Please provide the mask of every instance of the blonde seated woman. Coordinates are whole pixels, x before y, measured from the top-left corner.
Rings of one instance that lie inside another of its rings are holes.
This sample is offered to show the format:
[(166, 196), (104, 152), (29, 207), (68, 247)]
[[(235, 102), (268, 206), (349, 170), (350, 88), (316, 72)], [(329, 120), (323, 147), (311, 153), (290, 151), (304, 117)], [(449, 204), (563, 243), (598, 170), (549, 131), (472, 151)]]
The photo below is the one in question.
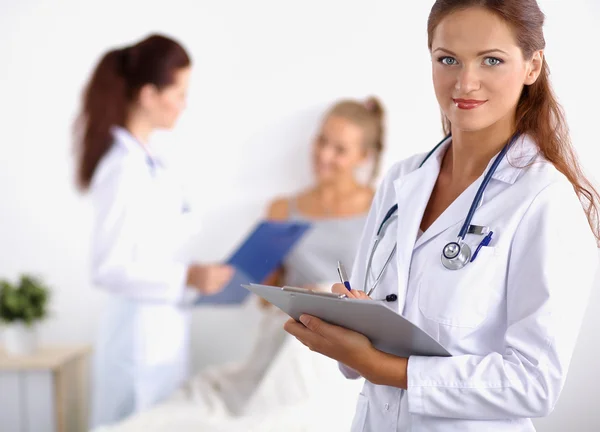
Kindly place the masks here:
[[(167, 402), (147, 412), (132, 418), (113, 428), (101, 429), (106, 432), (199, 431), (342, 431), (349, 430), (361, 381), (345, 380), (338, 370), (336, 362), (311, 352), (283, 330), (287, 315), (260, 299), (253, 297), (246, 306), (259, 309), (261, 317), (258, 336), (252, 351), (244, 361), (207, 368), (190, 381)], [(316, 182), (314, 186), (291, 197), (275, 200), (269, 207), (268, 218), (275, 220), (309, 220), (313, 227), (288, 256), (284, 264), (266, 283), (308, 287), (315, 289), (330, 290), (332, 284), (338, 282), (336, 267), (338, 259), (350, 270), (374, 192), (373, 187), (358, 180), (357, 171), (372, 163), (372, 178), (376, 175), (383, 146), (383, 108), (374, 97), (363, 102), (351, 100), (340, 101), (327, 111), (313, 146), (313, 165)]]

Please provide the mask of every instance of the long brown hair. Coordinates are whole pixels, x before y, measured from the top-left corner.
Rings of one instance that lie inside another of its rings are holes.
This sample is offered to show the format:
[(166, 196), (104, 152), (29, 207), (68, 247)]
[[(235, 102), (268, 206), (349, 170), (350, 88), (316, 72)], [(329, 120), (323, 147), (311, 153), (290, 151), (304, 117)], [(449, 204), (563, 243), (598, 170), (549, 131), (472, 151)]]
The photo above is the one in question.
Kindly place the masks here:
[(375, 179), (379, 173), (379, 169), (384, 148), (384, 130), (385, 110), (379, 99), (371, 95), (363, 102), (355, 100), (341, 100), (331, 107), (327, 113), (326, 118), (333, 116), (339, 116), (360, 127), (363, 131), (364, 136), (363, 141), (363, 145), (366, 150), (373, 153), (374, 159), (374, 163), (373, 170), (371, 174), (371, 180)]
[(110, 130), (112, 126), (125, 126), (129, 107), (137, 98), (140, 90), (144, 85), (152, 84), (159, 90), (173, 83), (175, 72), (191, 65), (190, 57), (182, 46), (170, 38), (160, 35), (152, 35), (134, 45), (109, 51), (99, 61), (83, 94), (82, 109), (74, 124), (75, 142), (75, 150), (78, 158), (77, 185), (82, 190), (88, 189), (97, 166), (110, 147), (113, 140)]
[[(599, 211), (598, 207), (600, 199), (597, 191), (584, 174), (570, 140), (569, 133), (563, 110), (557, 100), (550, 83), (548, 65), (544, 57), (540, 75), (533, 85), (524, 86), (516, 110), (516, 133), (531, 135), (536, 143), (542, 155), (556, 167), (571, 183), (584, 207), (589, 224), (597, 240), (600, 241)], [(482, 7), (497, 15), (510, 25), (514, 31), (518, 45), (526, 59), (531, 58), (534, 52), (545, 48), (545, 41), (543, 33), (544, 15), (535, 0), (437, 0), (431, 10), (428, 21), (428, 46), (431, 51), (434, 31), (443, 18), (455, 11), (473, 7)], [(443, 129), (446, 134), (450, 132), (450, 121), (443, 115)]]

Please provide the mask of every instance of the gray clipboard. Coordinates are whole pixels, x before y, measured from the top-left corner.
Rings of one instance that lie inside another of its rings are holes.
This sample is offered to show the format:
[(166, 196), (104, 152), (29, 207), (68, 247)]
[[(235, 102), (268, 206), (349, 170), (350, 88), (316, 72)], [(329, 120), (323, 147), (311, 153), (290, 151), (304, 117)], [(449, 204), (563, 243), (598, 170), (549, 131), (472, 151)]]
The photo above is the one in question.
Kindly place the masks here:
[(315, 292), (301, 288), (289, 287), (278, 287), (256, 284), (250, 284), (242, 286), (263, 298), (296, 320), (303, 314), (309, 314), (320, 318), (327, 322), (356, 331), (367, 336), (376, 348), (385, 352), (403, 357), (408, 357), (412, 355), (449, 357), (450, 353), (432, 337), (387, 306), (384, 301), (351, 299), (344, 296), (331, 293)]

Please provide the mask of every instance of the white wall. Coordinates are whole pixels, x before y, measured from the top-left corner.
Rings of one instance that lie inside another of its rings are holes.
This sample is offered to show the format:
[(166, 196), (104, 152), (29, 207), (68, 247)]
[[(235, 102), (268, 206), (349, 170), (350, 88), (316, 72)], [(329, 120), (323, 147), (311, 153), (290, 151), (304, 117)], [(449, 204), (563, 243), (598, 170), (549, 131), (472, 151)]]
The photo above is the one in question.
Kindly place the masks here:
[[(157, 135), (162, 149), (184, 172), (206, 228), (195, 252), (199, 259), (221, 260), (262, 213), (267, 202), (278, 194), (289, 193), (309, 183), (308, 147), (318, 119), (326, 106), (338, 97), (380, 95), (389, 110), (387, 167), (396, 160), (430, 147), (440, 136), (439, 116), (431, 84), (425, 27), (430, 1), (401, 2), (378, 0), (233, 1), (207, 2), (175, 0), (164, 2), (143, 0), (88, 2), (72, 0), (2, 0), (0, 10), (0, 276), (11, 277), (22, 271), (39, 272), (54, 286), (53, 315), (41, 331), (45, 342), (91, 342), (103, 297), (91, 288), (87, 273), (91, 213), (87, 199), (77, 195), (73, 188), (69, 130), (83, 84), (99, 56), (108, 48), (138, 39), (152, 31), (166, 32), (185, 43), (195, 62), (189, 109), (174, 132)], [(590, 171), (599, 170), (596, 127), (600, 86), (596, 76), (600, 62), (594, 46), (600, 41), (600, 31), (591, 28), (600, 21), (600, 7), (596, 0), (539, 1), (548, 16), (546, 34), (555, 87), (567, 112), (576, 146)], [(600, 414), (593, 409), (600, 390), (589, 384), (600, 382), (596, 328), (599, 324), (600, 297), (594, 293), (564, 396), (553, 417), (538, 423), (541, 431), (590, 430), (600, 424)], [(200, 311), (195, 316), (195, 357), (197, 367), (241, 356), (248, 349), (255, 328), (243, 324), (254, 319), (235, 310)], [(217, 341), (213, 339), (215, 323), (222, 332)]]

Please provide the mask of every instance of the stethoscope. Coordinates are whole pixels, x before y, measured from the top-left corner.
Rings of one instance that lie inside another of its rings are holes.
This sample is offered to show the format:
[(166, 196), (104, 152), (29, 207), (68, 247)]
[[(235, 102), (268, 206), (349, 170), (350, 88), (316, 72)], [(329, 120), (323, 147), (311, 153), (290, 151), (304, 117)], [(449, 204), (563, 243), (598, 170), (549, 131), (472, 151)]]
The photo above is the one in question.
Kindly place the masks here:
[[(508, 143), (503, 148), (493, 162), (485, 176), (476, 194), (456, 240), (448, 243), (442, 248), (441, 259), (442, 265), (449, 270), (458, 270), (463, 268), (474, 258), (470, 246), (464, 241), (466, 236), (469, 231), (474, 214), (480, 203), (487, 185), (491, 179), (501, 161), (519, 136), (515, 134)], [(367, 264), (363, 289), (369, 297), (378, 285), (397, 248), (397, 243), (395, 243), (382, 268), (378, 274), (371, 288), (367, 292), (367, 287), (368, 279), (371, 273), (372, 262), (375, 252), (380, 241), (384, 236), (387, 228), (393, 219), (398, 217), (398, 204), (394, 204), (388, 211), (384, 217), (376, 233), (375, 238)], [(419, 166), (420, 169), (430, 157), (437, 149), (452, 136), (448, 135), (433, 148), (426, 156)], [(385, 300), (389, 302), (397, 299), (396, 294), (389, 294)]]

